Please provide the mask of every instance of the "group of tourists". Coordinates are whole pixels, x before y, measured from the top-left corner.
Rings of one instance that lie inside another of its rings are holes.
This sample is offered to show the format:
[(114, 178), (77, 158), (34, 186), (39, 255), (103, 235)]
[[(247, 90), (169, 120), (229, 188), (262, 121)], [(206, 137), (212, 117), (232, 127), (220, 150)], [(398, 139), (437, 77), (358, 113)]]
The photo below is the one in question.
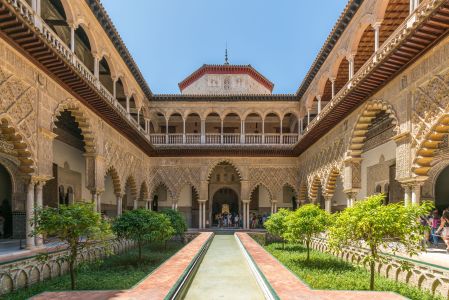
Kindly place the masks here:
[(220, 213), (215, 215), (215, 223), (216, 221), (218, 227), (222, 228), (223, 227), (230, 228), (235, 227), (233, 228), (241, 227), (242, 218), (241, 218), (239, 214), (233, 213)]
[(434, 210), (430, 215), (422, 219), (422, 224), (430, 228), (425, 238), (426, 242), (428, 242), (437, 247), (439, 242), (440, 237), (444, 242), (446, 246), (446, 250), (449, 254), (449, 209), (445, 209), (440, 217), (438, 210)]
[[(243, 218), (239, 214), (235, 213), (219, 213), (215, 215), (215, 224), (220, 228), (234, 228), (243, 227)], [(263, 228), (263, 225), (267, 219), (269, 215), (266, 213), (262, 215), (251, 212), (249, 220), (250, 220), (249, 225), (251, 229)]]
[(254, 213), (252, 213), (250, 217), (250, 228), (252, 229), (263, 228), (263, 224), (264, 224), (268, 217), (268, 216), (266, 213), (262, 215), (257, 215)]

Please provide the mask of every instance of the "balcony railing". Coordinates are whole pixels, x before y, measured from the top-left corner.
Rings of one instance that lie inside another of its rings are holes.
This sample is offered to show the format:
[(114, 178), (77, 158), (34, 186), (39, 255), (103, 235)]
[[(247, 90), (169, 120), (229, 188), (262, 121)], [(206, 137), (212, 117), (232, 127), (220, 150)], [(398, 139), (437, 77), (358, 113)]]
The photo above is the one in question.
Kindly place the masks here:
[(430, 2), (436, 0), (425, 0), (420, 2), (419, 6), (411, 13), (407, 17), (390, 35), (383, 43), (359, 69), (352, 77), (336, 94), (314, 119), (312, 119), (303, 132), (300, 137), (300, 140), (306, 137), (308, 132), (314, 127), (318, 126), (320, 120), (331, 112), (334, 106), (343, 100), (349, 91), (356, 86), (379, 64), (387, 57), (390, 52), (394, 50), (397, 45), (406, 37), (407, 30), (415, 26), (418, 16), (427, 14), (425, 13)]
[(140, 125), (112, 94), (89, 69), (75, 54), (70, 48), (45, 22), (33, 9), (25, 0), (8, 0), (18, 13), (35, 26), (49, 44), (65, 59), (67, 64), (71, 65), (85, 81), (89, 82), (91, 85), (116, 111), (120, 115), (149, 141), (152, 145), (198, 145), (202, 144), (211, 145), (240, 145), (244, 144), (249, 145), (260, 145), (264, 144), (269, 145), (289, 145), (297, 143), (299, 139), (299, 134), (253, 134), (227, 133), (222, 134), (218, 133), (207, 133), (202, 136), (200, 133), (189, 134), (168, 134), (158, 133), (150, 134), (144, 129)]
[(10, 0), (10, 2), (15, 9), (26, 19), (36, 27), (42, 34), (42, 35), (54, 48), (59, 53), (66, 59), (66, 62), (73, 66), (85, 80), (92, 84), (92, 86), (96, 88), (98, 93), (108, 100), (107, 101), (111, 103), (115, 110), (131, 123), (139, 132), (142, 132), (142, 128), (134, 118), (132, 118), (126, 109), (119, 102), (101, 83), (99, 79), (94, 76), (94, 75), (84, 64), (71, 50), (62, 40), (29, 5), (25, 0)]
[(294, 133), (280, 134), (246, 134), (242, 136), (240, 133), (226, 133), (222, 134), (216, 133), (207, 133), (203, 135), (197, 133), (193, 134), (187, 133), (185, 135), (181, 133), (169, 134), (153, 133), (148, 135), (152, 144), (157, 145), (202, 145), (200, 144), (209, 145), (264, 145), (262, 144), (271, 145), (293, 145), (297, 143), (299, 139), (299, 135)]

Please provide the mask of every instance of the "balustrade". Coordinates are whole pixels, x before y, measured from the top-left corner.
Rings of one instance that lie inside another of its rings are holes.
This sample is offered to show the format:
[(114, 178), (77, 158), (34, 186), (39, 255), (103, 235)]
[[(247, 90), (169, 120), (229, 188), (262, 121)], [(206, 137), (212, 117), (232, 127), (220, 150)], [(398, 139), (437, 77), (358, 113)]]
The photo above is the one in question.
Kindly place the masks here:
[(245, 137), (245, 144), (262, 144), (262, 134), (246, 134)]
[(183, 134), (169, 134), (168, 137), (168, 144), (182, 144), (183, 142)]
[(166, 135), (164, 134), (151, 134), (150, 137), (150, 142), (153, 144), (157, 145), (166, 144)]
[(215, 133), (206, 133), (204, 142), (201, 141), (201, 134), (197, 133), (191, 134), (192, 133), (182, 134), (181, 133), (167, 134), (153, 133), (148, 135), (151, 143), (155, 145), (164, 145), (162, 144), (179, 145), (183, 144), (192, 145), (198, 145), (202, 144), (215, 145), (230, 144), (228, 145), (236, 144), (259, 145), (263, 144), (272, 145), (292, 145), (298, 142), (299, 138), (299, 135), (295, 133), (279, 134), (244, 134), (243, 144), (241, 141), (241, 135), (238, 133), (227, 133), (223, 134)]
[(281, 137), (280, 134), (265, 134), (265, 139), (264, 143), (267, 144), (280, 144)]
[(206, 134), (206, 141), (205, 139), (206, 144), (220, 144), (221, 142), (221, 135), (219, 134), (214, 134), (210, 133), (212, 134)]
[(201, 135), (199, 134), (186, 134), (186, 144), (200, 144), (201, 142)]
[(241, 135), (238, 133), (236, 134), (231, 133), (227, 134), (223, 134), (223, 144), (240, 144), (240, 139)]

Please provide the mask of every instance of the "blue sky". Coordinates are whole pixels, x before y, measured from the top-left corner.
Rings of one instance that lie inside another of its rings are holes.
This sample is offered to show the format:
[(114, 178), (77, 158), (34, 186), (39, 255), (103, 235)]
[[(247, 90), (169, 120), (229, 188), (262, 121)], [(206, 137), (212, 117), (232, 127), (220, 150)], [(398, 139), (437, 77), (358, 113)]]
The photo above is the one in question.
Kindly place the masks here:
[(157, 94), (179, 93), (178, 83), (203, 64), (222, 64), (224, 60), (224, 50), (227, 41), (229, 56), (230, 64), (250, 64), (275, 84), (274, 93), (295, 93), (321, 47), (346, 4), (348, 0), (228, 0), (224, 1), (214, 0), (102, 0), (104, 5), (153, 92)]

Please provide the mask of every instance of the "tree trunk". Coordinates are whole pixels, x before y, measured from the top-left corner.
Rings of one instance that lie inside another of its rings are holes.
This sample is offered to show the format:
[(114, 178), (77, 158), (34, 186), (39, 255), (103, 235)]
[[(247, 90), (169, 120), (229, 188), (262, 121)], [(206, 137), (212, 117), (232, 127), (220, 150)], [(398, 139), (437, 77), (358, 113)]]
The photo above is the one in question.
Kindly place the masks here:
[(374, 290), (375, 276), (375, 263), (376, 253), (377, 255), (376, 249), (372, 246), (371, 245), (371, 250), (372, 260), (370, 263), (370, 290)]
[(370, 261), (370, 290), (374, 290), (374, 282), (375, 268), (375, 264), (373, 260), (371, 263)]
[(140, 262), (142, 259), (142, 242), (140, 239), (138, 242), (138, 256)]
[(306, 241), (307, 254), (307, 258), (306, 261), (308, 262), (310, 258), (310, 241), (308, 238)]
[(71, 281), (71, 289), (74, 290), (76, 289), (76, 275), (75, 266), (77, 255), (77, 246), (72, 246), (71, 249), (71, 253), (69, 257), (69, 269)]

